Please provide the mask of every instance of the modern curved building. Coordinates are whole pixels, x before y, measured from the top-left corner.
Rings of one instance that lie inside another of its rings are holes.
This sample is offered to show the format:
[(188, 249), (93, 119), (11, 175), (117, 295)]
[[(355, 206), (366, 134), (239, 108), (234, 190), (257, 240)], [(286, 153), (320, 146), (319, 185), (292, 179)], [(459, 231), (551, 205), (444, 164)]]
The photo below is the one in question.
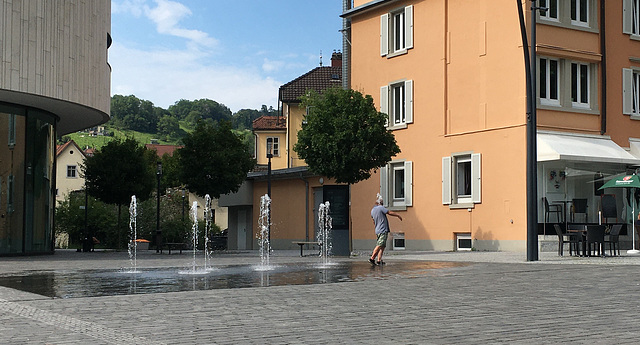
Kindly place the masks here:
[(111, 42), (110, 29), (111, 0), (80, 1), (0, 0), (0, 255), (51, 253), (53, 249), (53, 217), (55, 205), (55, 163), (56, 137), (105, 122), (109, 119), (110, 103), (110, 69), (107, 50)]

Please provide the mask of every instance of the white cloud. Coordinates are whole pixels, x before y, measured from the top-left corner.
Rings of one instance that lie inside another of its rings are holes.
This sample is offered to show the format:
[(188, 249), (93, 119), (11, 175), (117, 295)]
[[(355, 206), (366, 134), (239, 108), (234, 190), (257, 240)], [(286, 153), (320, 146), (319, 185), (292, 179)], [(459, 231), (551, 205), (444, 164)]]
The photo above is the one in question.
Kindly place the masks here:
[(207, 47), (211, 47), (217, 44), (217, 40), (211, 37), (205, 32), (198, 30), (190, 29), (186, 29), (179, 26), (180, 21), (192, 14), (191, 10), (184, 5), (178, 2), (166, 0), (155, 0), (157, 7), (151, 8), (145, 5), (145, 15), (154, 22), (159, 33), (188, 39), (193, 42)]
[(110, 63), (112, 67), (112, 94), (134, 95), (139, 98), (151, 101), (157, 106), (166, 108), (181, 99), (191, 100), (205, 98), (214, 100), (227, 106), (234, 112), (244, 108), (260, 109), (261, 105), (276, 106), (278, 89), (282, 82), (260, 76), (257, 72), (228, 66), (220, 66), (205, 62), (197, 52), (190, 51), (166, 50), (143, 51), (129, 48), (115, 42), (110, 49)]
[(111, 2), (111, 10), (112, 14), (127, 13), (131, 14), (136, 17), (140, 17), (143, 13), (144, 7), (146, 0), (125, 0), (120, 2), (114, 1)]
[(280, 70), (285, 66), (285, 62), (283, 61), (277, 61), (271, 60), (267, 58), (264, 58), (262, 66), (262, 70), (265, 72), (270, 73), (276, 72)]

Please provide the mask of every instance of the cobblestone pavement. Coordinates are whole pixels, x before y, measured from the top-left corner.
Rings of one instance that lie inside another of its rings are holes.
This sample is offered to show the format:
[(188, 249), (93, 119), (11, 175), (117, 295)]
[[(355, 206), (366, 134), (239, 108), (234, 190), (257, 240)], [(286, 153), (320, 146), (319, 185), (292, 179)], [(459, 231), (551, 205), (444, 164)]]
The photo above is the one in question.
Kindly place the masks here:
[[(451, 261), (468, 262), (465, 266), (437, 269), (428, 273), (410, 277), (308, 285), (299, 285), (60, 299), (0, 287), (0, 344), (373, 344), (478, 344), (482, 343), (549, 344), (563, 343), (624, 344), (637, 343), (640, 331), (640, 256), (593, 258), (558, 257), (555, 253), (541, 253), (539, 262), (527, 262), (525, 253), (477, 252), (457, 253), (412, 252), (391, 252), (386, 258), (390, 265), (403, 260)], [(127, 253), (109, 252), (79, 253), (61, 250), (50, 256), (0, 258), (0, 274), (4, 275), (32, 270), (118, 269), (129, 265)], [(163, 255), (150, 251), (139, 254), (138, 268), (187, 266), (192, 259), (188, 253)], [(246, 264), (259, 261), (255, 252), (217, 254), (211, 259), (214, 265)], [(274, 252), (272, 263), (318, 261), (318, 257), (299, 258), (297, 251)], [(367, 260), (366, 253), (354, 256), (335, 260)]]

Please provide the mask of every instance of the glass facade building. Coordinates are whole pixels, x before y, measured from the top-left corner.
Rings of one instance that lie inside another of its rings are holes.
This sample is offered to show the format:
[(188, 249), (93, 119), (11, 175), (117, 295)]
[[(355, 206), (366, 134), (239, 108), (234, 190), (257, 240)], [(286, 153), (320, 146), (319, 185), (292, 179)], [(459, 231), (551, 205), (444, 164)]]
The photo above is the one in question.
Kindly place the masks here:
[(56, 137), (104, 123), (109, 119), (110, 105), (110, 80), (111, 68), (108, 62), (108, 48), (111, 43), (110, 28), (110, 0), (21, 1), (0, 0), (0, 46), (6, 50), (0, 57), (0, 256), (13, 255), (54, 253), (55, 170)]

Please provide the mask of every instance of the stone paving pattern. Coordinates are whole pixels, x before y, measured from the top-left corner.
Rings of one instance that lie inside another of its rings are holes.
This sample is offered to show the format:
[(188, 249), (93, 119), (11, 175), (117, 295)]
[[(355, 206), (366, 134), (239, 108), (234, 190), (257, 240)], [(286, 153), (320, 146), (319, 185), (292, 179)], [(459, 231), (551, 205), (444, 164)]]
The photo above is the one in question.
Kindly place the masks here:
[[(480, 252), (446, 253), (408, 252), (390, 252), (385, 259), (391, 264), (397, 260), (417, 260), (469, 262), (465, 266), (433, 270), (424, 275), (390, 279), (375, 279), (353, 282), (129, 295), (82, 298), (56, 299), (0, 287), (0, 344), (374, 344), (469, 344), (492, 343), (528, 344), (586, 343), (593, 344), (636, 344), (640, 335), (640, 256), (596, 258), (559, 257), (554, 253), (540, 253), (540, 261), (527, 262), (525, 253)], [(68, 270), (129, 267), (128, 254), (120, 252), (101, 252), (83, 253), (61, 250), (50, 256), (0, 258), (0, 275), (31, 270)], [(148, 251), (139, 254), (137, 267), (188, 267), (193, 259), (189, 253), (166, 255)], [(211, 265), (259, 263), (258, 253), (254, 252), (215, 254)], [(298, 251), (275, 251), (272, 263), (311, 261), (318, 257), (297, 257)], [(355, 256), (335, 260), (367, 260), (366, 252)]]

